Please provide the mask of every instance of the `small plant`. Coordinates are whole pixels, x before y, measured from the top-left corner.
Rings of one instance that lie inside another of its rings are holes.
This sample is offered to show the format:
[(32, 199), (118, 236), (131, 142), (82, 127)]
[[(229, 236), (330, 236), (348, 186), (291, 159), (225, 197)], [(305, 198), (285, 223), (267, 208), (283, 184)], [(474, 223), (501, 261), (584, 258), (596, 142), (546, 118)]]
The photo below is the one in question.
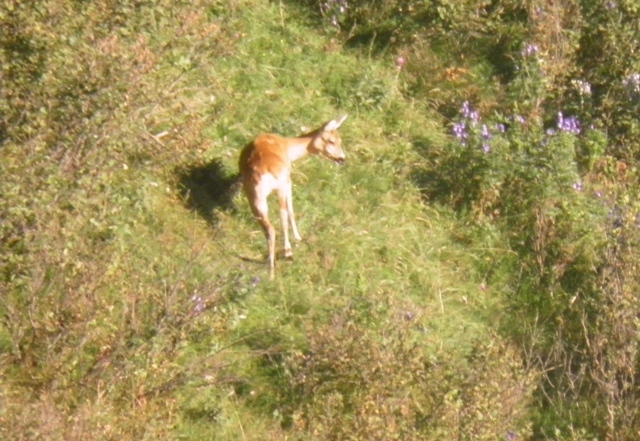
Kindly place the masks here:
[(625, 77), (622, 81), (622, 85), (627, 94), (630, 101), (633, 105), (640, 103), (640, 74), (636, 73), (631, 73)]
[(340, 19), (346, 12), (348, 5), (347, 0), (326, 0), (321, 3), (320, 8), (322, 14), (329, 22), (332, 26), (339, 27)]

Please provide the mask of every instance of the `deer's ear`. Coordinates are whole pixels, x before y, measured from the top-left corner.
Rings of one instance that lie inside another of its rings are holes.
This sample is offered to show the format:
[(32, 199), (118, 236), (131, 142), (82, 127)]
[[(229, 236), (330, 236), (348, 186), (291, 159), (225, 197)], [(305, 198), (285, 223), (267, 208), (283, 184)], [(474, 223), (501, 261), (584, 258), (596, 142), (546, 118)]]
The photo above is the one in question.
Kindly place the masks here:
[(338, 129), (343, 122), (347, 118), (348, 114), (346, 114), (342, 116), (333, 120), (332, 120), (325, 124), (324, 130), (328, 131), (332, 131)]

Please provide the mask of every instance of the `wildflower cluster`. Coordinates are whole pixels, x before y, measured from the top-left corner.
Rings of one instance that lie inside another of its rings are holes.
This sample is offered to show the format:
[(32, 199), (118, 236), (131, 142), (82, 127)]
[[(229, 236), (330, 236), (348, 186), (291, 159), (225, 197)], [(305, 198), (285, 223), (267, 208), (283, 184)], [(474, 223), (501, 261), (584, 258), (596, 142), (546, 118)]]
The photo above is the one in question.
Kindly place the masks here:
[[(465, 101), (460, 109), (462, 120), (454, 124), (452, 128), (452, 133), (461, 145), (465, 145), (470, 135), (470, 131), (478, 133), (476, 128), (479, 127), (479, 135), (481, 142), (481, 148), (484, 153), (488, 153), (491, 149), (490, 142), (492, 135), (487, 124), (480, 124), (480, 117), (478, 112), (472, 109), (468, 101)], [(499, 132), (504, 133), (506, 129), (504, 124), (497, 124), (495, 129)]]
[(339, 19), (342, 14), (344, 14), (348, 6), (347, 0), (326, 0), (325, 2), (321, 3), (320, 8), (323, 15), (328, 18), (330, 23), (335, 27), (339, 27)]
[(206, 307), (205, 303), (201, 297), (196, 295), (193, 295), (190, 299), (193, 303), (192, 311), (194, 315), (197, 315), (204, 311)]
[(491, 135), (486, 125), (487, 124), (483, 124), (481, 128), (482, 148), (482, 149), (484, 153), (488, 153), (490, 150), (489, 140), (491, 139)]
[(452, 128), (452, 133), (455, 137), (462, 145), (466, 145), (466, 140), (468, 137), (466, 123), (462, 121), (461, 122), (455, 123)]
[(575, 116), (573, 116), (566, 118), (563, 116), (562, 112), (558, 112), (556, 124), (558, 131), (565, 133), (576, 134), (574, 135), (580, 134), (580, 126), (579, 122)]
[(528, 43), (522, 48), (521, 52), (521, 56), (524, 58), (531, 57), (537, 54), (539, 50), (538, 46), (536, 44)]
[[(522, 144), (522, 137), (528, 137), (527, 133), (535, 132), (535, 121), (524, 131), (519, 127), (524, 125), (528, 122), (520, 115), (513, 115), (507, 118), (504, 123), (500, 122), (492, 124), (480, 118), (479, 112), (473, 109), (467, 100), (460, 107), (460, 119), (451, 127), (451, 132), (458, 145), (471, 147), (466, 151), (472, 154), (476, 152), (486, 155), (492, 170), (492, 181), (501, 174), (496, 168), (505, 167), (502, 172), (509, 173), (507, 169), (512, 166), (503, 163), (500, 153), (500, 146), (505, 142), (517, 145), (533, 145), (529, 142)], [(543, 162), (549, 161), (557, 163), (551, 169), (568, 171), (565, 175), (568, 179), (572, 179), (568, 184), (577, 192), (582, 192), (583, 184), (573, 172), (573, 162), (574, 142), (580, 142), (576, 139), (582, 132), (581, 124), (576, 116), (566, 116), (561, 112), (557, 112), (555, 126), (548, 128), (544, 136), (532, 135), (537, 141), (539, 148), (527, 149), (527, 155), (535, 157), (535, 162)], [(558, 164), (557, 149), (568, 148), (566, 167)], [(556, 137), (561, 134), (566, 134), (571, 136), (564, 138)], [(487, 155), (496, 149), (496, 154)], [(553, 145), (553, 149), (544, 148)]]
[(572, 187), (574, 190), (579, 192), (582, 191), (582, 181), (580, 180), (576, 180), (572, 185)]
[(468, 101), (465, 101), (460, 109), (460, 112), (463, 118), (463, 119), (455, 124), (452, 128), (452, 132), (455, 137), (462, 145), (466, 145), (466, 140), (468, 139), (469, 135), (468, 131), (469, 127), (473, 127), (477, 126), (479, 118), (478, 112), (472, 110)]
[[(479, 113), (472, 109), (468, 101), (465, 101), (460, 108), (460, 112), (462, 119), (454, 124), (451, 130), (452, 134), (461, 145), (466, 145), (468, 140), (474, 135), (481, 141), (481, 148), (484, 153), (488, 153), (491, 149), (490, 142), (494, 133), (502, 134), (506, 132), (506, 126), (502, 123), (495, 124), (492, 131), (487, 124), (481, 123)], [(551, 136), (557, 133), (565, 133), (575, 135), (581, 134), (581, 126), (579, 120), (574, 116), (565, 117), (562, 112), (558, 112), (557, 115), (555, 128), (549, 128), (546, 132), (547, 136)], [(525, 124), (525, 119), (519, 115), (515, 115), (509, 118), (512, 123)], [(543, 140), (543, 144), (546, 144), (546, 140)]]
[(587, 81), (581, 80), (572, 80), (571, 82), (578, 92), (580, 96), (592, 95), (591, 94), (591, 86)]
[(462, 106), (460, 110), (461, 113), (464, 118), (471, 120), (472, 124), (475, 126), (477, 123), (479, 119), (479, 114), (478, 112), (473, 110), (470, 105), (468, 101), (465, 101)]
[(462, 106), (460, 110), (463, 119), (455, 124), (452, 129), (452, 133), (456, 138), (462, 145), (466, 145), (466, 141), (469, 137), (468, 128), (477, 126), (479, 118), (478, 112), (472, 110), (468, 101), (465, 101)]

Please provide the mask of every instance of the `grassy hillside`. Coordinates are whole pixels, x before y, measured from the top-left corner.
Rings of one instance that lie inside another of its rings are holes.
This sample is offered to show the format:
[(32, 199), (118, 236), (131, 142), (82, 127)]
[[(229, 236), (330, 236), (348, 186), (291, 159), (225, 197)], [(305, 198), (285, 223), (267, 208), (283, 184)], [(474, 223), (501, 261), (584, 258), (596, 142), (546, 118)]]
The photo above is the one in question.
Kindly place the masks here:
[[(621, 310), (637, 311), (634, 296), (634, 206), (630, 201), (617, 214), (620, 227), (611, 233), (609, 217), (616, 200), (634, 201), (633, 155), (613, 155), (604, 130), (578, 136), (568, 131), (544, 139), (544, 106), (528, 95), (533, 77), (519, 77), (504, 64), (529, 28), (507, 13), (500, 20), (518, 31), (512, 42), (472, 41), (453, 49), (452, 41), (464, 30), (439, 21), (440, 38), (424, 33), (415, 25), (434, 18), (408, 8), (405, 21), (364, 1), (320, 15), (314, 2), (222, 1), (45, 1), (35, 6), (12, 1), (0, 15), (2, 60), (1, 183), (0, 436), (14, 440), (267, 439), (584, 439), (609, 433), (627, 440), (633, 431), (637, 360), (632, 311), (619, 321)], [(350, 114), (340, 130), (348, 160), (342, 168), (320, 158), (304, 158), (293, 167), (294, 202), (303, 241), (294, 244), (294, 261), (277, 260), (275, 281), (268, 278), (264, 238), (242, 195), (232, 191), (239, 150), (259, 132), (297, 135), (345, 112)], [(614, 339), (630, 358), (592, 380), (627, 375), (618, 398), (605, 403), (615, 416), (605, 421), (596, 386), (572, 389), (566, 380), (597, 357), (610, 367)], [(558, 349), (559, 340), (601, 345), (601, 351)], [(605, 207), (591, 195), (570, 189), (577, 182), (607, 198)], [(451, 128), (456, 121), (469, 131), (461, 144)], [(608, 295), (610, 309), (597, 309), (597, 291)], [(471, 100), (479, 115), (457, 111), (464, 100)], [(542, 141), (554, 147), (544, 153), (529, 147)], [(611, 317), (588, 328), (584, 323), (595, 316)], [(521, 129), (512, 117), (517, 113), (530, 120)], [(491, 126), (491, 148), (479, 124)], [(495, 127), (504, 122), (511, 126), (503, 135)], [(340, 19), (342, 32), (330, 23)]]

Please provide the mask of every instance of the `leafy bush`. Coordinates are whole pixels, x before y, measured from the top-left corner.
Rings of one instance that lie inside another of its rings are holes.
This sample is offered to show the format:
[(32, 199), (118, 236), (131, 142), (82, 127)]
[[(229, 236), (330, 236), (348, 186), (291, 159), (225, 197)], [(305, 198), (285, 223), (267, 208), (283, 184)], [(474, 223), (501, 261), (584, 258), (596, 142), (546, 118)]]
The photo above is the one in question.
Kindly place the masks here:
[(581, 23), (580, 42), (576, 63), (584, 78), (593, 85), (594, 116), (609, 129), (616, 142), (611, 145), (611, 153), (617, 157), (637, 160), (638, 108), (638, 97), (634, 91), (634, 78), (640, 68), (635, 58), (628, 56), (640, 49), (638, 39), (640, 11), (635, 3), (627, 1), (613, 2), (596, 2), (584, 1), (582, 5), (583, 22)]
[[(8, 1), (0, 12), (0, 57), (2, 84), (0, 92), (0, 139), (2, 143), (0, 219), (0, 347), (0, 368), (4, 381), (0, 394), (10, 399), (0, 415), (0, 433), (10, 439), (76, 439), (91, 433), (95, 439), (139, 439), (157, 429), (159, 438), (167, 438), (171, 418), (169, 407), (153, 403), (153, 399), (177, 374), (164, 357), (175, 349), (175, 327), (189, 316), (189, 298), (194, 289), (215, 290), (216, 282), (201, 285), (189, 262), (193, 255), (180, 264), (156, 257), (163, 254), (141, 238), (156, 228), (167, 228), (154, 214), (153, 206), (168, 193), (161, 184), (163, 171), (175, 154), (150, 132), (155, 130), (154, 111), (175, 82), (174, 73), (161, 78), (153, 77), (172, 47), (190, 46), (193, 39), (216, 34), (206, 21), (206, 4), (199, 3), (201, 12), (194, 14), (175, 1), (110, 1), (84, 2), (55, 0), (32, 3)], [(197, 127), (184, 125), (182, 142), (192, 147), (202, 140)], [(175, 265), (191, 275), (188, 283), (174, 277)], [(146, 352), (140, 348), (153, 341), (164, 349)], [(144, 254), (146, 262), (131, 263)], [(181, 254), (175, 243), (171, 251)], [(203, 48), (196, 45), (192, 56)]]
[[(480, 223), (493, 222), (504, 230), (516, 260), (508, 258), (513, 276), (511, 299), (514, 322), (505, 329), (520, 340), (522, 347), (532, 344), (551, 387), (542, 396), (542, 400), (550, 399), (559, 418), (552, 423), (566, 430), (577, 427), (630, 440), (636, 423), (639, 396), (632, 391), (637, 381), (637, 341), (629, 336), (638, 333), (638, 322), (632, 318), (640, 306), (628, 295), (638, 284), (635, 269), (638, 207), (628, 200), (636, 180), (628, 175), (625, 166), (604, 154), (607, 139), (599, 130), (582, 128), (577, 119), (558, 112), (554, 126), (546, 128), (537, 120), (526, 120), (518, 115), (486, 120), (465, 101), (458, 120), (451, 128), (452, 142), (432, 160), (434, 169), (421, 179), (428, 197), (470, 214)], [(629, 355), (614, 360), (613, 353)], [(578, 377), (583, 378), (578, 387), (574, 379)], [(522, 329), (522, 321), (531, 323)], [(579, 409), (571, 418), (572, 409)]]
[[(315, 439), (420, 439), (431, 438), (446, 439), (491, 440), (504, 436), (524, 436), (529, 433), (526, 411), (537, 375), (524, 366), (514, 348), (497, 338), (474, 342), (472, 350), (462, 362), (454, 355), (438, 351), (429, 340), (428, 333), (412, 315), (389, 305), (374, 311), (347, 309), (334, 317), (331, 323), (307, 333), (307, 350), (292, 352), (283, 365), (291, 388), (290, 418), (293, 431)], [(374, 331), (366, 323), (380, 323), (380, 329)]]
[[(634, 271), (636, 248), (633, 244), (638, 238), (637, 206), (630, 202), (637, 181), (627, 173), (625, 165), (606, 155), (607, 137), (597, 129), (583, 127), (575, 116), (568, 117), (558, 111), (553, 125), (544, 126), (542, 120), (513, 115), (485, 118), (466, 101), (460, 109), (460, 116), (451, 128), (451, 142), (430, 159), (433, 167), (420, 180), (429, 198), (451, 205), (461, 212), (470, 214), (480, 223), (493, 222), (503, 230), (516, 259), (508, 258), (513, 276), (510, 298), (515, 321), (504, 328), (521, 342), (523, 348), (530, 344), (537, 355), (551, 387), (542, 386), (541, 401), (551, 401), (557, 419), (540, 423), (539, 432), (551, 433), (550, 425), (556, 424), (562, 434), (576, 429), (630, 440), (636, 423), (639, 396), (632, 391), (637, 381), (637, 341), (628, 337), (638, 332), (638, 323), (626, 314), (637, 315), (639, 305), (626, 294), (638, 286)], [(536, 96), (539, 92), (524, 85), (523, 96)], [(613, 353), (629, 354), (613, 361)], [(529, 327), (521, 328), (522, 321), (529, 322)], [(577, 377), (583, 378), (577, 386)]]

